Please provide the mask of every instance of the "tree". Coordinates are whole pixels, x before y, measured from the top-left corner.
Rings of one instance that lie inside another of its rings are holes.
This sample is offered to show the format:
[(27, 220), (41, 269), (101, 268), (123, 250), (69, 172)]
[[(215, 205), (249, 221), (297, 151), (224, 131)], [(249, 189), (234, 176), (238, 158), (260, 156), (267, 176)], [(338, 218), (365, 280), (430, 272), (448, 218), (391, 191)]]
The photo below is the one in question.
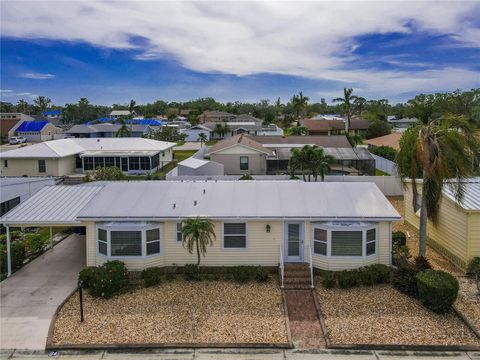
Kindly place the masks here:
[[(427, 219), (431, 220), (434, 227), (437, 222), (443, 187), (448, 186), (452, 189), (457, 200), (461, 200), (464, 192), (463, 180), (474, 174), (475, 159), (480, 155), (480, 142), (475, 136), (471, 124), (462, 116), (450, 114), (434, 120), (428, 120), (413, 126), (406, 131), (400, 141), (400, 150), (396, 159), (399, 173), (402, 179), (410, 178), (412, 182), (413, 204), (414, 209), (420, 208), (419, 245), (419, 256), (425, 257), (426, 251)], [(419, 196), (417, 185), (418, 177), (422, 182), (422, 190)], [(424, 104), (419, 105), (424, 109)]]
[(156, 130), (151, 132), (148, 137), (152, 139), (160, 141), (175, 142), (184, 141), (187, 136), (187, 134), (178, 133), (176, 129), (174, 127), (166, 126), (162, 126), (160, 130)]
[(35, 100), (34, 98), (34, 102), (38, 110), (38, 113), (41, 114), (47, 110), (51, 103), (51, 99), (47, 97), (43, 96), (38, 96)]
[(197, 217), (187, 219), (182, 222), (183, 246), (191, 254), (193, 253), (193, 249), (196, 248), (197, 258), (197, 266), (200, 265), (201, 258), (200, 255), (205, 256), (207, 250), (207, 246), (212, 246), (213, 242), (216, 238), (213, 222), (209, 219)]
[(387, 146), (378, 146), (368, 150), (373, 154), (379, 156), (391, 161), (395, 161), (396, 155), (397, 157), (397, 152), (394, 148)]
[(220, 123), (216, 123), (214, 129), (214, 133), (218, 134), (219, 137), (223, 137), (225, 135), (224, 132), (224, 128), (222, 124)]
[(352, 96), (353, 90), (352, 88), (344, 88), (344, 97), (342, 98), (337, 98), (333, 99), (333, 102), (340, 102), (342, 106), (344, 114), (346, 114), (347, 118), (346, 125), (346, 130), (347, 134), (349, 132), (350, 124), (350, 120), (353, 113), (352, 103), (357, 99), (357, 96), (353, 95)]
[(296, 171), (300, 170), (304, 181), (311, 181), (312, 175), (315, 182), (317, 181), (319, 174), (323, 182), (325, 174), (330, 170), (330, 164), (335, 160), (332, 156), (325, 154), (323, 149), (315, 145), (305, 145), (302, 149), (296, 148), (291, 149), (291, 157), (289, 163), (289, 169), (291, 177), (294, 177)]
[(130, 114), (133, 114), (137, 108), (136, 103), (133, 99), (131, 100), (130, 101), (128, 107), (129, 112), (130, 110)]
[(93, 174), (93, 177), (98, 181), (110, 181), (123, 180), (125, 179), (125, 175), (123, 173), (120, 168), (113, 166), (111, 167), (97, 167)]
[(201, 133), (198, 135), (198, 139), (201, 143), (201, 147), (203, 147), (203, 144), (207, 141), (207, 137), (205, 133)]
[(127, 125), (123, 119), (120, 119), (119, 122), (121, 126), (115, 134), (115, 137), (130, 137), (131, 135), (131, 130)]
[(309, 133), (308, 129), (306, 127), (302, 126), (293, 126), (287, 129), (288, 136), (289, 135), (294, 135), (301, 136), (308, 135)]
[(304, 94), (300, 91), (298, 95), (294, 95), (291, 100), (292, 105), (296, 116), (297, 121), (307, 106), (309, 101), (309, 98), (303, 95)]
[(391, 133), (391, 129), (390, 125), (386, 122), (380, 120), (376, 120), (371, 122), (370, 121), (366, 134), (366, 139), (370, 139), (390, 134)]
[(313, 146), (312, 170), (314, 181), (317, 181), (319, 174), (321, 178), (322, 183), (323, 182), (326, 174), (330, 171), (330, 164), (334, 162), (334, 157), (325, 153), (323, 148)]
[(23, 99), (20, 99), (18, 102), (17, 107), (17, 111), (21, 112), (25, 114), (28, 114), (28, 102)]

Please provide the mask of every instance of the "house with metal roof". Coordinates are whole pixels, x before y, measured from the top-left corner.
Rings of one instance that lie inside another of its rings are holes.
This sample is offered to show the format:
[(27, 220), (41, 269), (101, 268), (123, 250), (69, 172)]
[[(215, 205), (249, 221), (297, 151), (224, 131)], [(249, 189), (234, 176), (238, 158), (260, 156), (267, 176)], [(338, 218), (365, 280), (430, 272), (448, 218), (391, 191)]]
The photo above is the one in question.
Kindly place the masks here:
[[(337, 135), (343, 133), (345, 130), (345, 120), (337, 120), (317, 119), (314, 118), (310, 119), (305, 119), (300, 121), (301, 125), (307, 128), (310, 135)], [(352, 135), (365, 135), (369, 125), (368, 121), (358, 118), (351, 118), (350, 121), (349, 133)]]
[(61, 116), (62, 114), (62, 110), (47, 110), (42, 113), (43, 116), (50, 118), (56, 118)]
[(44, 142), (3, 152), (0, 164), (0, 175), (5, 176), (66, 176), (78, 173), (83, 174), (94, 170), (98, 167), (107, 167), (114, 166), (119, 168), (126, 174), (142, 174), (154, 172), (172, 161), (175, 143), (158, 141), (150, 139), (129, 137), (127, 138), (71, 138)]
[(21, 137), (25, 137), (29, 142), (37, 142), (51, 140), (55, 139), (55, 135), (63, 133), (63, 129), (56, 127), (47, 120), (41, 120), (39, 121), (23, 121), (15, 130), (16, 135)]
[(200, 140), (199, 135), (204, 133), (206, 141), (210, 141), (211, 135), (211, 129), (203, 125), (199, 124), (194, 126), (193, 126), (182, 129), (179, 130), (180, 133), (188, 135), (185, 139), (186, 142), (199, 142)]
[(391, 265), (391, 223), (400, 219), (400, 215), (374, 183), (312, 183), (297, 181), (206, 181), (197, 182), (173, 181), (123, 182), (119, 181), (87, 185), (46, 187), (2, 217), (0, 223), (7, 225), (7, 249), (10, 243), (9, 228), (15, 226), (81, 226), (86, 228), (86, 266), (98, 266), (109, 260), (122, 260), (130, 270), (141, 270), (154, 266), (181, 266), (195, 262), (196, 254), (189, 254), (183, 246), (182, 221), (189, 218), (200, 217), (211, 219), (214, 225), (215, 240), (202, 261), (205, 266), (258, 265), (275, 267), (288, 262), (308, 263), (312, 269), (340, 270), (356, 268), (372, 264)]
[[(477, 177), (463, 180), (464, 194), (460, 200), (455, 197), (454, 187), (456, 180), (447, 181), (443, 188), (437, 225), (429, 221), (427, 227), (427, 244), (434, 248), (454, 263), (463, 268), (465, 268), (468, 263), (473, 257), (480, 256), (480, 177)], [(418, 229), (421, 203), (420, 198), (414, 206), (412, 203), (413, 198), (411, 181), (407, 180), (404, 195), (404, 208), (405, 220), (414, 227)], [(421, 183), (417, 185), (421, 195), (422, 189)]]
[[(78, 138), (98, 138), (115, 137), (122, 125), (117, 123), (103, 123), (99, 124), (90, 124), (92, 125), (80, 124), (75, 125), (65, 133), (71, 136)], [(130, 132), (130, 137), (142, 137), (148, 135), (153, 130), (149, 125), (137, 124), (128, 124), (127, 126)]]
[[(283, 129), (279, 128), (276, 124), (262, 125), (262, 123), (250, 121), (244, 122), (237, 121), (239, 122), (209, 123), (205, 123), (202, 125), (210, 130), (210, 135), (211, 139), (222, 139), (230, 137), (241, 134), (246, 134), (256, 136), (283, 136)], [(223, 126), (224, 131), (219, 131), (218, 128), (219, 126)]]

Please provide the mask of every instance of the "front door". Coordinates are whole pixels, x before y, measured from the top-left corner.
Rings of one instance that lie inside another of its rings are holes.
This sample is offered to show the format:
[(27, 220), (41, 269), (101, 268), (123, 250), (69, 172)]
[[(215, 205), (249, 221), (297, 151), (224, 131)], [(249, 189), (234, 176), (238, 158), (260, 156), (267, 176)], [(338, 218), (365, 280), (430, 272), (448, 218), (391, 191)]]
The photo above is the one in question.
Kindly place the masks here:
[(303, 256), (304, 232), (303, 223), (290, 223), (290, 222), (285, 225), (285, 261), (288, 262), (303, 262)]

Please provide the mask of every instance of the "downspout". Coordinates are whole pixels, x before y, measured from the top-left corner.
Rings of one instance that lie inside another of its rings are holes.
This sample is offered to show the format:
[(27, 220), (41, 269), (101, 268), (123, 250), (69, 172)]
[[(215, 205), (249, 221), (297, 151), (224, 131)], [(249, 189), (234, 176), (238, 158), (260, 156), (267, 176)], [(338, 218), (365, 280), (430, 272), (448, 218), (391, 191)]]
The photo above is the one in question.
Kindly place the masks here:
[(393, 257), (392, 250), (392, 224), (393, 223), (389, 222), (389, 266), (392, 266), (393, 262), (392, 255)]

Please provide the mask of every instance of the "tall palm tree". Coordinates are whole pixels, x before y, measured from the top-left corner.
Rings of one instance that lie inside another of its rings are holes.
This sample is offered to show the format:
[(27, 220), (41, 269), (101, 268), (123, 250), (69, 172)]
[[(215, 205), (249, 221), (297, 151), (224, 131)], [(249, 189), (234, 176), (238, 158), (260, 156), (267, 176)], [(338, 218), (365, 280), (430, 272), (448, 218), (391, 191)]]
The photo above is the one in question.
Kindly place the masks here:
[(123, 119), (120, 119), (119, 122), (121, 125), (117, 132), (115, 133), (115, 137), (130, 137), (131, 135), (131, 130), (127, 125)]
[(314, 152), (314, 147), (310, 145), (305, 145), (302, 149), (296, 148), (291, 149), (291, 157), (289, 161), (289, 167), (291, 176), (294, 176), (295, 171), (300, 170), (302, 177), (304, 181), (311, 181), (313, 159), (315, 155)]
[(307, 106), (309, 101), (309, 97), (304, 96), (302, 92), (299, 92), (299, 94), (292, 97), (291, 101), (296, 115), (296, 119), (298, 120), (303, 111), (306, 107)]
[(214, 133), (218, 134), (219, 137), (223, 137), (225, 134), (224, 130), (224, 126), (220, 123), (216, 123), (214, 129)]
[[(463, 180), (467, 177), (473, 175), (475, 170), (475, 159), (480, 155), (480, 141), (475, 137), (472, 127), (464, 117), (450, 114), (435, 120), (428, 120), (413, 126), (406, 131), (400, 141), (400, 149), (396, 158), (399, 173), (402, 179), (409, 177), (412, 182), (413, 204), (414, 209), (420, 206), (419, 245), (419, 256), (426, 256), (427, 219), (431, 221), (434, 226), (437, 222), (443, 187), (448, 186), (453, 190), (458, 201), (462, 200), (464, 190)], [(422, 190), (419, 196), (417, 185), (418, 177), (422, 182)], [(420, 195), (420, 205), (416, 204)]]
[(207, 137), (205, 133), (201, 133), (198, 135), (198, 139), (201, 143), (201, 147), (203, 147), (203, 144), (207, 141)]
[(326, 173), (330, 172), (330, 165), (335, 160), (333, 156), (324, 153), (324, 149), (313, 145), (313, 151), (314, 153), (312, 165), (312, 171), (315, 183), (320, 175), (322, 183), (324, 181)]
[(291, 135), (301, 136), (308, 135), (309, 133), (308, 129), (306, 127), (302, 126), (293, 126), (288, 129), (288, 134)]
[(130, 110), (130, 114), (133, 114), (134, 110), (135, 112), (136, 107), (136, 103), (133, 99), (131, 100), (130, 101), (128, 107), (129, 112)]
[(346, 128), (346, 133), (350, 132), (349, 131), (350, 125), (350, 119), (353, 114), (352, 104), (357, 98), (357, 96), (353, 95), (352, 96), (353, 90), (352, 88), (344, 88), (344, 97), (342, 98), (337, 98), (333, 99), (333, 102), (341, 102), (342, 104), (343, 110), (347, 117)]
[(182, 222), (183, 245), (191, 255), (195, 247), (197, 255), (197, 267), (200, 263), (201, 255), (205, 256), (207, 250), (207, 246), (212, 246), (213, 242), (216, 238), (213, 222), (209, 219), (197, 217), (187, 219)]

